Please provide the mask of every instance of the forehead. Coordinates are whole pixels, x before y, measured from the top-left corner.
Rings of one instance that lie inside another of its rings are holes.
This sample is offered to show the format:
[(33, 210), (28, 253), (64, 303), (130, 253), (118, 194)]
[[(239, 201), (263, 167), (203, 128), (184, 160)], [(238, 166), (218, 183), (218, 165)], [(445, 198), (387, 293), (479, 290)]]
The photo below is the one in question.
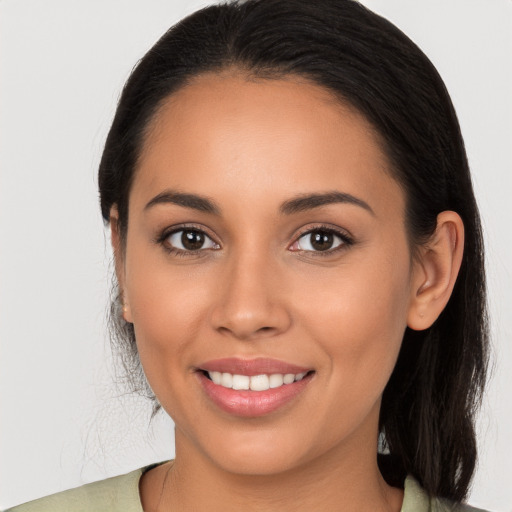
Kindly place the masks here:
[(139, 162), (133, 187), (144, 195), (157, 194), (166, 188), (181, 189), (209, 195), (214, 191), (219, 198), (230, 198), (237, 192), (247, 200), (262, 201), (257, 197), (265, 192), (265, 199), (283, 200), (284, 196), (342, 187), (344, 192), (379, 196), (385, 191), (401, 202), (401, 190), (391, 177), (389, 164), (377, 134), (370, 123), (351, 106), (340, 101), (326, 89), (302, 79), (253, 79), (234, 73), (212, 74), (200, 76), (165, 100), (149, 127)]

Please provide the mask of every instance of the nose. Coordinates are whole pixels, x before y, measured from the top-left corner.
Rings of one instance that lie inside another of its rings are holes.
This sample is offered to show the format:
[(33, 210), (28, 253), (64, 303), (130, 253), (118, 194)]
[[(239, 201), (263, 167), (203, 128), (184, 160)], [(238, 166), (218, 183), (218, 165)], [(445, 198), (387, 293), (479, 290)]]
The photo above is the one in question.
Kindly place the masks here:
[(269, 256), (247, 252), (242, 255), (233, 256), (231, 260), (219, 274), (219, 292), (216, 303), (211, 316), (212, 327), (219, 333), (241, 340), (253, 340), (275, 336), (284, 332), (290, 327), (292, 319), (286, 304), (286, 296), (282, 273), (275, 262), (270, 261)]

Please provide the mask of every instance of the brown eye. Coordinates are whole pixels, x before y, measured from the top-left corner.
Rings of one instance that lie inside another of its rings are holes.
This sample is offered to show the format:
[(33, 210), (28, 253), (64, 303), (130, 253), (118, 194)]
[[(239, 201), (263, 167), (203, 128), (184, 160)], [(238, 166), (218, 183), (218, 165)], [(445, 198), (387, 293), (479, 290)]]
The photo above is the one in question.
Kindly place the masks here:
[(301, 236), (297, 241), (294, 247), (295, 250), (301, 250), (319, 252), (324, 252), (338, 247), (347, 242), (341, 236), (332, 231), (323, 229), (316, 229), (318, 230), (313, 230)]
[(201, 248), (204, 242), (205, 238), (203, 234), (196, 231), (183, 231), (181, 237), (181, 242), (184, 248), (188, 250), (197, 250)]
[(310, 242), (312, 247), (317, 250), (321, 251), (330, 249), (333, 245), (334, 241), (334, 236), (332, 233), (322, 232), (315, 232), (310, 234)]
[(167, 238), (169, 245), (176, 249), (184, 251), (195, 251), (203, 249), (210, 249), (219, 247), (206, 234), (198, 230), (192, 229), (183, 229), (170, 234)]

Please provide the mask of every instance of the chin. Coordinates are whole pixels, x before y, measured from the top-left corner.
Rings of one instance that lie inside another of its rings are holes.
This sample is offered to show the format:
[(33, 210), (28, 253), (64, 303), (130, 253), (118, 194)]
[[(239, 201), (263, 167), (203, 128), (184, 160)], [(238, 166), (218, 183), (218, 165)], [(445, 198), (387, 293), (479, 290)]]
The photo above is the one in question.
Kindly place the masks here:
[(217, 467), (231, 474), (259, 476), (271, 476), (292, 471), (310, 463), (335, 447), (336, 443), (340, 439), (334, 439), (329, 435), (324, 436), (320, 439), (308, 429), (304, 430), (296, 427), (289, 422), (285, 428), (280, 428), (276, 425), (272, 428), (262, 426), (249, 429), (233, 429), (216, 439), (211, 437), (202, 447)]
[[(300, 435), (296, 429), (272, 427), (255, 422), (249, 427), (242, 428), (238, 425), (226, 429), (226, 425), (214, 427), (212, 424), (209, 431), (189, 433), (185, 442), (177, 431), (177, 436), (181, 442), (176, 444), (182, 448), (178, 454), (185, 458), (194, 453), (202, 452), (204, 458), (210, 461), (216, 467), (228, 473), (242, 475), (252, 475), (269, 476), (289, 471), (303, 462), (309, 456), (303, 448), (315, 444)], [(189, 444), (193, 438), (193, 447)]]
[(300, 463), (297, 452), (280, 448), (261, 449), (250, 447), (236, 447), (228, 453), (224, 453), (222, 457), (217, 457), (216, 463), (218, 467), (227, 472), (234, 474), (250, 476), (270, 476), (287, 472), (297, 467)]

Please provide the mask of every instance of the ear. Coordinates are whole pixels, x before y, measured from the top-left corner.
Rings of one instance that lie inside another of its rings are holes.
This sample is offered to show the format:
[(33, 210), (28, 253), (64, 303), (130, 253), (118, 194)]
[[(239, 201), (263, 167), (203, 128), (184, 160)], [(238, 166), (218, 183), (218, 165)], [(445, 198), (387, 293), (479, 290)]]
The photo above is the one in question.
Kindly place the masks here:
[(113, 250), (116, 276), (118, 281), (120, 292), (120, 298), (122, 305), (122, 315), (125, 321), (132, 323), (132, 317), (125, 286), (124, 252), (122, 242), (119, 223), (119, 217), (117, 205), (112, 205), (110, 212), (110, 218), (109, 218), (111, 233), (111, 242)]
[(413, 284), (411, 300), (406, 324), (413, 330), (424, 330), (431, 326), (442, 312), (448, 302), (455, 284), (462, 260), (464, 243), (464, 226), (462, 220), (458, 214), (452, 211), (444, 211), (438, 215), (436, 230), (428, 242), (419, 248), (419, 253), (416, 257), (413, 273)]

